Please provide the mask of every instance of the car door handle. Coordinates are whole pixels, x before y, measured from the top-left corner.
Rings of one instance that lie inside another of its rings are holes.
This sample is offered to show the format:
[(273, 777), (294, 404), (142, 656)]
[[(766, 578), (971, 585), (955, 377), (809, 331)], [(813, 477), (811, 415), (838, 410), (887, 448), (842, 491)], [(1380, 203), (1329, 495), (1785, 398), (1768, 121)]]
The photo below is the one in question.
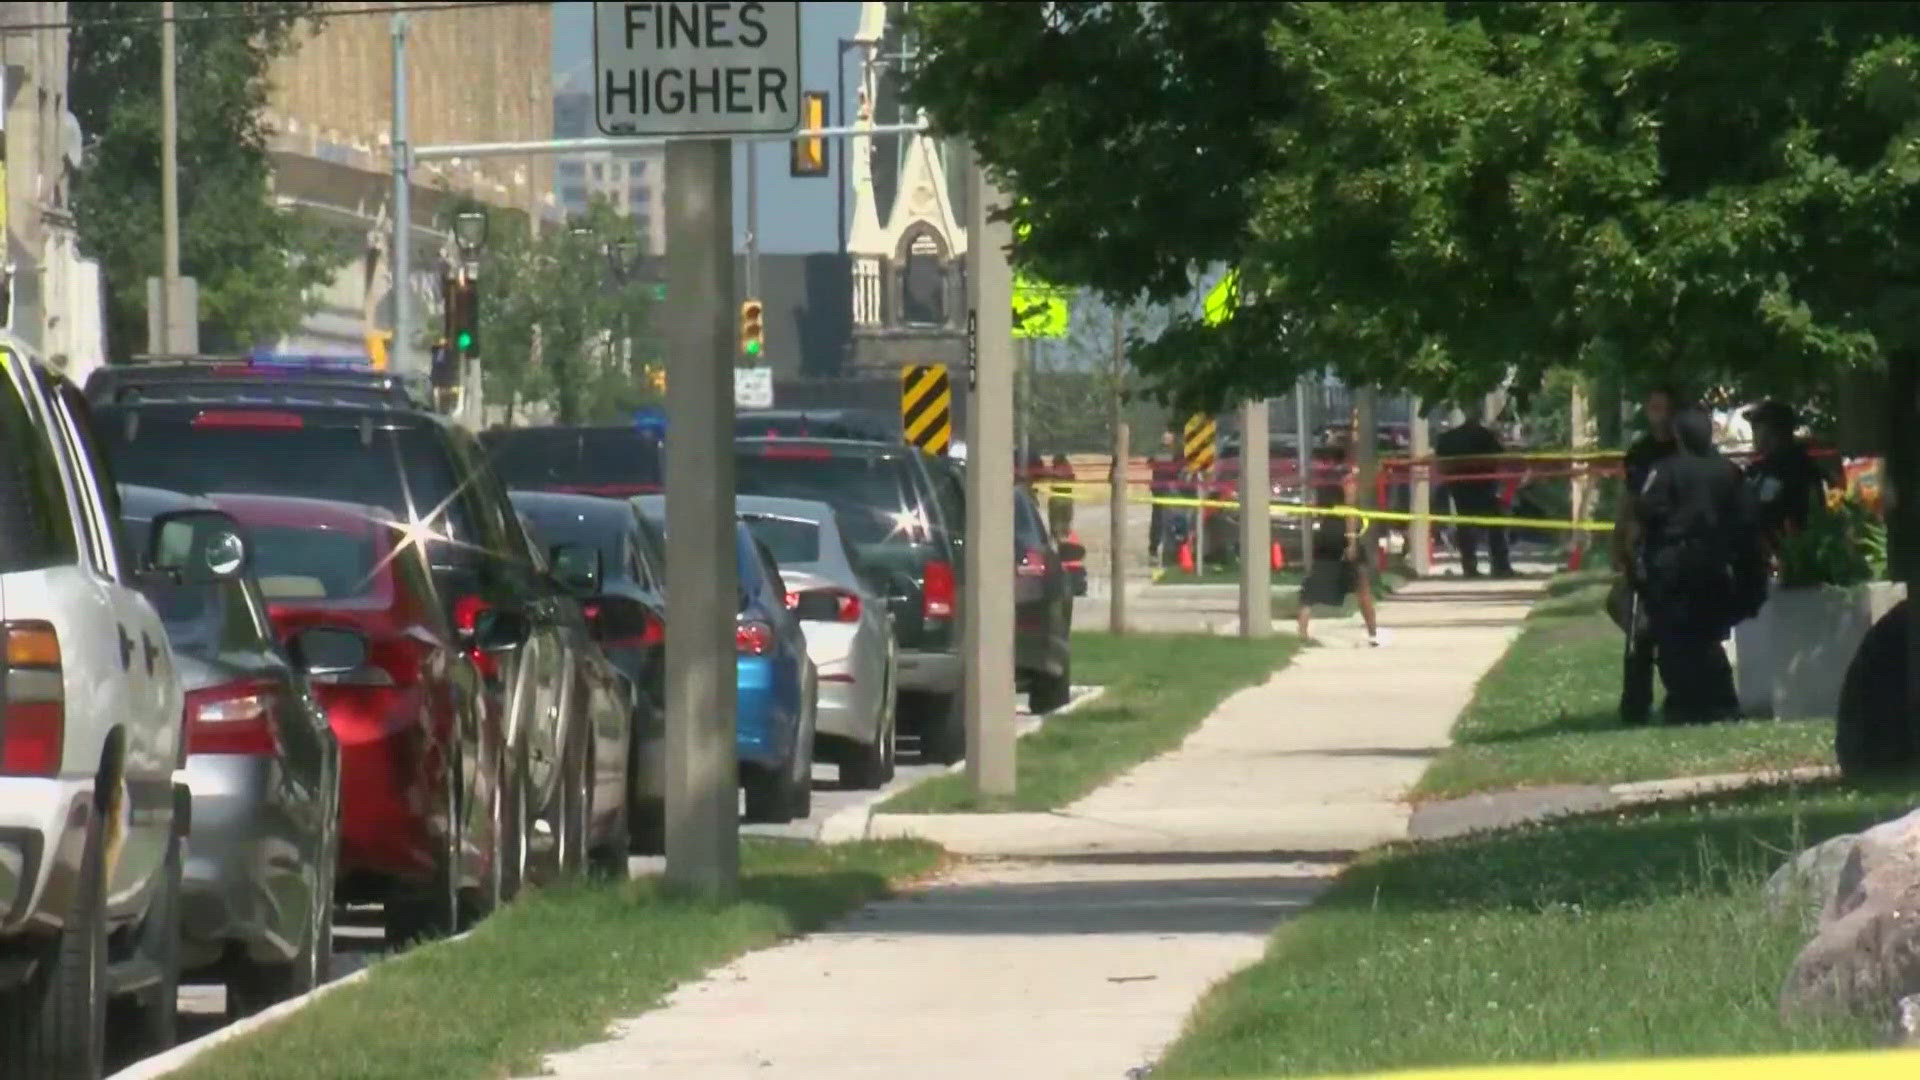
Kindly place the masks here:
[(143, 632), (142, 636), (147, 670), (150, 675), (154, 674), (159, 651), (153, 642), (150, 636)]
[(131, 660), (134, 649), (134, 643), (125, 626), (121, 625), (117, 627), (121, 661), (123, 669), (131, 670)]

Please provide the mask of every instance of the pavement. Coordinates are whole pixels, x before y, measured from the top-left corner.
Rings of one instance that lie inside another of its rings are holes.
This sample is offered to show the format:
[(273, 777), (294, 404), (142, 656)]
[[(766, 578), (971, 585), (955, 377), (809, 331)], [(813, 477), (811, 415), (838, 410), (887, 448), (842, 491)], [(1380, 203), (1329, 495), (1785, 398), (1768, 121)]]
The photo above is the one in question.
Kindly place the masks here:
[(1442, 580), (1413, 583), (1379, 607), (1387, 645), (1371, 649), (1352, 620), (1315, 622), (1322, 645), (1305, 650), (1266, 683), (1231, 695), (1184, 745), (1054, 814), (869, 816), (867, 835), (925, 835), (964, 857), (945, 877), (910, 895), (869, 906), (834, 928), (738, 960), (674, 991), (660, 1009), (615, 1024), (607, 1040), (549, 1057), (544, 1072), (561, 1080), (787, 1078), (974, 1080), (983, 1075), (1115, 1080), (1157, 1058), (1210, 984), (1261, 956), (1273, 927), (1311, 901), (1355, 851), (1408, 836), (1415, 816), (1401, 798), (1440, 749), (1479, 677), (1514, 636), (1539, 583)]

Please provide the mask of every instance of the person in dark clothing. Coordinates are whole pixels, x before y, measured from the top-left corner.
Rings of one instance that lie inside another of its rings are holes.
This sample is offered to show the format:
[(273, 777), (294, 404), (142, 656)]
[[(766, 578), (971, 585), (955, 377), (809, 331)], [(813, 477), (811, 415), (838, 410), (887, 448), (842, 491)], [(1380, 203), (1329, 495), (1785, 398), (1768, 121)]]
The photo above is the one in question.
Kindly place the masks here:
[[(1491, 477), (1498, 467), (1495, 456), (1504, 452), (1502, 441), (1475, 416), (1469, 415), (1465, 421), (1437, 437), (1434, 451), (1453, 513), (1462, 517), (1503, 518), (1498, 481)], [(1464, 575), (1471, 578), (1480, 576), (1478, 554), (1481, 537), (1487, 538), (1494, 577), (1513, 576), (1506, 528), (1461, 524), (1454, 529)]]
[(1636, 556), (1649, 628), (1654, 640), (1660, 678), (1666, 690), (1664, 716), (1667, 723), (1699, 723), (1738, 718), (1739, 708), (1733, 673), (1722, 645), (1735, 625), (1756, 612), (1765, 594), (1765, 566), (1750, 493), (1739, 468), (1713, 449), (1711, 418), (1701, 409), (1686, 409), (1675, 416), (1676, 450), (1648, 471), (1635, 503), (1640, 530)]
[(1066, 454), (1056, 454), (1051, 462), (1050, 477), (1054, 482), (1051, 488), (1047, 505), (1050, 532), (1056, 538), (1065, 539), (1071, 531), (1074, 505), (1074, 493), (1073, 484), (1076, 478), (1074, 470)]
[(1653, 469), (1678, 449), (1672, 423), (1679, 396), (1671, 387), (1658, 387), (1649, 393), (1642, 409), (1648, 431), (1629, 446), (1624, 457), (1624, 482), (1618, 505), (1611, 550), (1613, 567), (1623, 580), (1617, 589), (1623, 610), (1616, 618), (1626, 635), (1619, 717), (1626, 724), (1643, 724), (1651, 717), (1657, 646), (1639, 602), (1643, 591), (1633, 556), (1637, 544), (1638, 496)]
[(1756, 508), (1757, 524), (1770, 551), (1784, 534), (1804, 527), (1812, 510), (1825, 494), (1826, 478), (1803, 443), (1794, 435), (1800, 423), (1795, 409), (1781, 401), (1768, 401), (1744, 413), (1752, 426), (1756, 455), (1746, 468), (1746, 476)]
[(1165, 549), (1169, 530), (1170, 511), (1159, 501), (1177, 495), (1179, 476), (1183, 464), (1173, 431), (1163, 432), (1161, 448), (1150, 461), (1150, 491), (1154, 501), (1150, 505), (1149, 542), (1150, 559), (1159, 564), (1168, 553)]
[[(1338, 514), (1317, 514), (1312, 525), (1312, 564), (1301, 586), (1298, 598), (1297, 630), (1301, 640), (1309, 639), (1312, 606), (1342, 607), (1348, 596), (1356, 596), (1371, 647), (1380, 645), (1372, 588), (1367, 564), (1363, 521), (1359, 517)], [(1357, 478), (1345, 465), (1345, 453), (1336, 460), (1345, 478), (1316, 486), (1316, 505), (1326, 508), (1357, 506)]]

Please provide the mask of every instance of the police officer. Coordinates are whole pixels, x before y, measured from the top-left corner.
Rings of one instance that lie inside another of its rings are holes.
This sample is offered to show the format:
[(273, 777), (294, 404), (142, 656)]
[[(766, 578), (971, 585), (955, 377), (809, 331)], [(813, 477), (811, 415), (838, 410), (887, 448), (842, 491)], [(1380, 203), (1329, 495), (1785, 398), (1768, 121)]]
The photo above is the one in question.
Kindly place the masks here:
[(1733, 673), (1722, 645), (1735, 625), (1756, 613), (1765, 594), (1765, 566), (1750, 493), (1740, 469), (1713, 449), (1711, 417), (1702, 409), (1688, 408), (1674, 416), (1675, 450), (1651, 467), (1637, 494), (1635, 511), (1639, 526), (1635, 560), (1661, 680), (1666, 689), (1665, 718), (1668, 723), (1698, 723), (1737, 718), (1740, 711)]
[(1756, 508), (1757, 523), (1769, 549), (1776, 547), (1782, 534), (1805, 527), (1809, 514), (1825, 494), (1826, 478), (1804, 444), (1795, 436), (1800, 422), (1796, 410), (1784, 402), (1770, 400), (1744, 413), (1752, 426), (1755, 456), (1746, 469), (1746, 477)]
[[(1447, 477), (1444, 488), (1454, 513), (1462, 517), (1495, 518), (1503, 516), (1497, 481), (1489, 475), (1495, 470), (1494, 456), (1505, 452), (1500, 438), (1471, 413), (1464, 421), (1440, 435), (1435, 441), (1435, 456), (1441, 460), (1442, 476)], [(1507, 531), (1504, 527), (1460, 524), (1455, 533), (1465, 577), (1479, 577), (1478, 548), (1482, 534), (1487, 538), (1494, 577), (1512, 577)]]
[(1160, 500), (1176, 496), (1182, 463), (1174, 432), (1170, 430), (1163, 433), (1159, 450), (1150, 461), (1150, 491), (1154, 501), (1150, 505), (1149, 542), (1150, 557), (1158, 564), (1166, 553), (1162, 550), (1167, 539), (1169, 514)]
[(1613, 568), (1624, 579), (1617, 590), (1620, 610), (1615, 615), (1626, 635), (1619, 714), (1622, 723), (1644, 724), (1651, 715), (1657, 648), (1637, 599), (1642, 598), (1643, 588), (1634, 559), (1640, 521), (1637, 509), (1639, 496), (1653, 468), (1677, 451), (1672, 419), (1680, 398), (1672, 386), (1659, 386), (1648, 393), (1642, 409), (1647, 431), (1630, 445), (1624, 456), (1624, 482), (1618, 503), (1611, 550)]

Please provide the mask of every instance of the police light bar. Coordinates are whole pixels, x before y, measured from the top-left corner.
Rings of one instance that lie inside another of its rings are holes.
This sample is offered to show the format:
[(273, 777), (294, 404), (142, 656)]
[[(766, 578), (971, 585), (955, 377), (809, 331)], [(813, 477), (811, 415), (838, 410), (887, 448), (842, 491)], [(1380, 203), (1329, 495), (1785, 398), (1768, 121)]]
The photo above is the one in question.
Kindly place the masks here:
[(663, 440), (666, 432), (667, 420), (665, 411), (657, 407), (643, 407), (635, 410), (633, 418), (635, 426), (640, 431), (657, 436)]
[(342, 355), (284, 354), (262, 352), (251, 354), (248, 359), (249, 366), (253, 368), (306, 371), (312, 372), (327, 371), (361, 374), (372, 374), (375, 370), (370, 358)]

